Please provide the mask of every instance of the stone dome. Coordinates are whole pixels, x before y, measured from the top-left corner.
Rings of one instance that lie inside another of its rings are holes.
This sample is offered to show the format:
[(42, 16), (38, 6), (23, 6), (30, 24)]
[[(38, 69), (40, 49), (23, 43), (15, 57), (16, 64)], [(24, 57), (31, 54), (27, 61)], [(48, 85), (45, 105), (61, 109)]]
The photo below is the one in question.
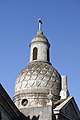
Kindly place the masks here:
[(28, 107), (43, 106), (49, 105), (51, 100), (53, 101), (52, 103), (60, 99), (61, 83), (61, 77), (57, 70), (50, 64), (50, 60), (49, 51), (50, 45), (47, 38), (44, 35), (41, 29), (41, 25), (42, 25), (41, 21), (39, 21), (39, 29), (36, 35), (31, 41), (30, 46), (30, 63), (21, 71), (17, 77), (15, 85), (15, 94), (13, 100), (15, 104), (18, 108), (24, 108), (24, 106)]
[(59, 98), (59, 94), (61, 89), (61, 79), (60, 75), (56, 69), (52, 67), (52, 65), (46, 62), (36, 61), (37, 62), (32, 62), (27, 65), (20, 73), (17, 77), (16, 81), (15, 90), (15, 94), (17, 95), (19, 93), (25, 93), (25, 92), (29, 94), (30, 93), (36, 94), (45, 93), (48, 95), (50, 90), (52, 94), (54, 98), (54, 99)]
[(47, 38), (45, 36), (41, 30), (40, 29), (32, 40), (31, 43), (34, 42), (44, 42), (49, 43)]

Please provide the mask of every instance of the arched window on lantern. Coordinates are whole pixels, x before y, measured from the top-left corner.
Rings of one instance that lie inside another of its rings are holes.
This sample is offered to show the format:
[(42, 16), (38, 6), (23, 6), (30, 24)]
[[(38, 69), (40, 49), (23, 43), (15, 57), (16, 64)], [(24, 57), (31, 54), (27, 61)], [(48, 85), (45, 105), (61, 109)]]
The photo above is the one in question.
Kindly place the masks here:
[(35, 47), (33, 50), (33, 60), (37, 60), (37, 52), (39, 50)]

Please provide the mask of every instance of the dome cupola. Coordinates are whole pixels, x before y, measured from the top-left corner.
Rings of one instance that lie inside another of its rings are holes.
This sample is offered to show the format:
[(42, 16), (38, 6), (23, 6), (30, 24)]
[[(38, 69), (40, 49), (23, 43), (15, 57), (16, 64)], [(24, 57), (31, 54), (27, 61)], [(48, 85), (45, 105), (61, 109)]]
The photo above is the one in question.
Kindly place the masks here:
[[(30, 47), (30, 61), (28, 65), (20, 72), (16, 79), (15, 87), (15, 91), (14, 98), (13, 100), (16, 105), (19, 109), (21, 109), (25, 107), (27, 108), (30, 107), (36, 107), (49, 105), (50, 101), (50, 99), (52, 99), (52, 103), (60, 99), (61, 81), (61, 77), (57, 70), (50, 64), (50, 60), (49, 51), (50, 45), (47, 38), (44, 35), (42, 31), (42, 23), (41, 19), (38, 20), (39, 28), (39, 29), (35, 37), (31, 40)], [(49, 97), (49, 94), (52, 95), (52, 98)]]
[(30, 44), (30, 62), (35, 61), (41, 61), (50, 62), (49, 51), (50, 44), (49, 44), (48, 40), (44, 35), (42, 31), (42, 20), (40, 19), (39, 18), (38, 23), (39, 28), (37, 33), (32, 40)]

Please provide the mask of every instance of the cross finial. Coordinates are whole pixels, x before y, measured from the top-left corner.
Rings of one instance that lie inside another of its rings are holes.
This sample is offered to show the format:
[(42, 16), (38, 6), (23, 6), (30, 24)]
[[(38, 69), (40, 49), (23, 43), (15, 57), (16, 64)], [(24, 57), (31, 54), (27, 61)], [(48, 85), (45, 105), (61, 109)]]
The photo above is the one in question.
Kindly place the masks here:
[(42, 30), (42, 19), (40, 17), (38, 20), (39, 28), (39, 30)]

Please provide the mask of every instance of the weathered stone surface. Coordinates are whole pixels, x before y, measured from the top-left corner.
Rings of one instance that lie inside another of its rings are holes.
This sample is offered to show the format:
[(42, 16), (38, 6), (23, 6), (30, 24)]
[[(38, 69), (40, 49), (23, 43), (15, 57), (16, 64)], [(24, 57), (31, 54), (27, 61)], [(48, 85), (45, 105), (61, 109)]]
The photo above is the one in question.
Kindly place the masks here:
[[(24, 113), (25, 116), (31, 120), (50, 120), (55, 120), (55, 117), (53, 117), (53, 119), (52, 118), (53, 115), (52, 110), (52, 106), (48, 106), (44, 107), (37, 107), (35, 108), (31, 107), (33, 108), (28, 108), (20, 109), (21, 112)], [(34, 118), (35, 118), (36, 119), (34, 119)]]
[[(31, 88), (31, 89), (35, 88), (34, 89), (38, 88), (38, 89), (40, 88), (41, 90), (45, 88), (50, 90), (51, 89), (53, 94), (55, 95), (59, 95), (60, 89), (61, 91), (61, 87), (60, 83), (61, 85), (60, 75), (55, 68), (51, 67), (53, 66), (49, 64), (44, 62), (40, 62), (36, 61), (37, 62), (32, 62), (21, 71), (16, 80), (15, 88), (15, 92), (19, 91), (25, 89), (23, 90)], [(57, 92), (54, 92), (55, 91)]]
[(48, 95), (51, 90), (52, 97), (53, 95), (53, 100), (55, 101), (59, 99), (59, 95), (61, 88), (61, 79), (60, 75), (56, 69), (52, 67), (52, 65), (48, 63), (39, 61), (34, 61), (36, 62), (30, 62), (30, 64), (23, 69), (18, 76), (16, 80), (15, 89), (14, 103), (19, 107), (20, 106), (21, 108), (21, 102), (23, 99), (27, 99), (28, 101), (28, 103), (26, 107), (35, 106), (39, 106), (39, 105), (41, 106), (49, 104), (50, 100), (49, 102), (47, 95), (48, 97)]
[(39, 30), (36, 35), (31, 41), (30, 46), (30, 62), (35, 61), (33, 60), (34, 52), (33, 51), (35, 47), (37, 50), (37, 56), (35, 57), (37, 57), (36, 61), (41, 61), (50, 62), (49, 53), (49, 49), (50, 45), (48, 39), (46, 38), (41, 30)]
[(47, 37), (46, 39), (46, 35), (45, 37), (43, 33), (41, 30), (39, 30), (32, 40), (31, 43), (34, 42), (40, 42), (40, 41), (44, 42), (49, 43)]

